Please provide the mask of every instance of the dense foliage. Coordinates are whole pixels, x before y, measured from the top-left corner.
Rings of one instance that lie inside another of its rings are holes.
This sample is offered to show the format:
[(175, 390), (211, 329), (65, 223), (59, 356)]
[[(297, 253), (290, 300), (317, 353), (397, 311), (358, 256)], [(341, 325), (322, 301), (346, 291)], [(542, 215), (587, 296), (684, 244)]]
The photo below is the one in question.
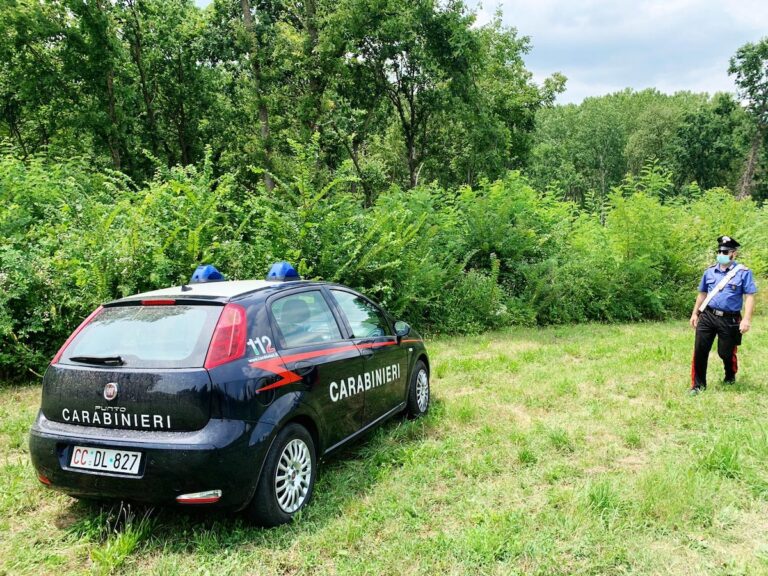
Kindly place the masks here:
[(745, 242), (747, 262), (761, 275), (768, 269), (768, 217), (759, 202), (768, 195), (765, 155), (768, 39), (742, 47), (729, 64), (741, 96), (627, 91), (565, 106), (553, 104), (566, 80), (559, 73), (537, 84), (523, 62), (531, 42), (497, 18), (481, 27), (460, 0), (215, 0), (203, 10), (189, 0), (0, 0), (0, 374), (14, 376), (40, 371), (67, 334), (98, 302), (186, 280), (198, 263), (215, 263), (231, 278), (262, 277), (273, 261), (290, 260), (305, 277), (337, 281), (359, 288), (423, 330), (434, 332), (474, 332), (506, 325), (662, 318), (687, 312), (698, 274), (711, 258), (712, 239), (724, 232)]
[[(682, 92), (667, 96), (652, 89), (639, 92), (627, 90), (606, 96), (587, 98), (581, 104), (542, 109), (538, 113), (534, 144), (528, 170), (536, 186), (554, 191), (560, 196), (594, 208), (606, 199), (612, 187), (617, 186), (628, 172), (638, 176), (650, 160), (673, 173), (673, 182), (666, 195), (685, 195), (690, 184), (695, 182), (701, 188), (726, 187), (735, 191), (744, 171), (753, 133), (758, 134), (748, 113), (728, 94), (705, 95)], [(757, 199), (768, 197), (768, 183), (765, 179), (766, 156), (759, 149), (754, 160), (764, 166), (759, 170), (754, 166), (752, 196)]]
[[(43, 2), (0, 0), (0, 137), (10, 138), (24, 155), (46, 150), (59, 155), (86, 155), (102, 166), (122, 171), (138, 181), (152, 179), (156, 166), (201, 163), (208, 147), (215, 173), (231, 172), (241, 185), (254, 187), (260, 177), (268, 190), (291, 169), (292, 142), (306, 143), (319, 134), (322, 170), (344, 170), (357, 178), (369, 201), (392, 181), (409, 187), (436, 179), (446, 186), (477, 182), (480, 176), (499, 178), (507, 169), (521, 166), (527, 154), (536, 110), (551, 103), (565, 81), (558, 74), (537, 86), (522, 62), (530, 40), (502, 26), (499, 19), (480, 27), (461, 1), (413, 0), (215, 0), (203, 10), (191, 0), (47, 0)], [(260, 167), (258, 176), (247, 167)]]
[(140, 188), (119, 173), (95, 170), (81, 159), (51, 161), (37, 156), (22, 161), (9, 152), (0, 159), (0, 313), (0, 369), (8, 375), (41, 370), (71, 329), (100, 302), (155, 287), (182, 283), (199, 262), (214, 262), (231, 278), (263, 277), (272, 262), (285, 258), (297, 264), (302, 275), (345, 283), (362, 290), (420, 328), (433, 332), (474, 332), (510, 324), (632, 320), (670, 317), (688, 312), (699, 273), (712, 260), (712, 239), (725, 231), (744, 241), (746, 259), (759, 276), (768, 272), (768, 210), (750, 201), (738, 201), (725, 189), (712, 189), (689, 201), (664, 196), (673, 185), (671, 175), (655, 165), (611, 190), (603, 215), (578, 209), (577, 205), (534, 190), (520, 173), (510, 172), (504, 179), (450, 192), (436, 186), (422, 186), (406, 192), (395, 186), (384, 192), (367, 209), (349, 178), (318, 180), (313, 168), (320, 153), (317, 146), (296, 147), (293, 178), (276, 182), (275, 193), (244, 193), (229, 175), (213, 177), (210, 162), (162, 171)]

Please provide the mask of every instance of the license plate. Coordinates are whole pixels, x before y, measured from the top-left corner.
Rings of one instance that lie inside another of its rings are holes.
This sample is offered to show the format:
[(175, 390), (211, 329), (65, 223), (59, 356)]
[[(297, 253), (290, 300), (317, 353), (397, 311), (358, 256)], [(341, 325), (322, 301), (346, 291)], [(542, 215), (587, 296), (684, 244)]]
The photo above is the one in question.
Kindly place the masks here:
[(141, 453), (119, 450), (96, 448), (90, 447), (74, 446), (72, 452), (70, 463), (70, 467), (114, 473), (133, 475), (138, 475), (141, 461)]

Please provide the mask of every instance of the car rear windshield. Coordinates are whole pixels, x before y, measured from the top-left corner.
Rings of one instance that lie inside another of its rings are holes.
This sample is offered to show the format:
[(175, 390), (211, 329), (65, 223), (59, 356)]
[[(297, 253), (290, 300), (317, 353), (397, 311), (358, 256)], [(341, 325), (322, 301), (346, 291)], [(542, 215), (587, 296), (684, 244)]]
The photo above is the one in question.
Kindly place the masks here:
[(121, 366), (136, 368), (187, 368), (203, 366), (212, 334), (223, 307), (208, 305), (165, 305), (161, 306), (125, 306), (104, 308), (78, 335), (63, 353), (61, 362), (81, 366), (92, 364), (98, 365), (101, 358), (118, 359)]

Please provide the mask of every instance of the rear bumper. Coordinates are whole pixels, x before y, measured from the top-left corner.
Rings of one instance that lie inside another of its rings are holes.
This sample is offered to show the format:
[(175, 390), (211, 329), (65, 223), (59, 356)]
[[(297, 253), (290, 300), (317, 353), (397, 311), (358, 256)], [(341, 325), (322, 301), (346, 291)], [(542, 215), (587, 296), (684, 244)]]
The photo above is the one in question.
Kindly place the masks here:
[[(274, 436), (274, 424), (254, 424), (241, 421), (211, 419), (203, 429), (192, 432), (151, 432), (107, 429), (50, 422), (40, 413), (31, 430), (29, 443), (32, 462), (38, 473), (48, 479), (51, 487), (75, 496), (123, 500), (156, 504), (176, 504), (176, 496), (211, 490), (222, 490), (222, 498), (209, 507), (237, 510), (247, 505), (253, 495), (265, 455)], [(69, 466), (74, 445), (90, 447), (137, 451), (143, 455), (138, 477), (74, 469)]]

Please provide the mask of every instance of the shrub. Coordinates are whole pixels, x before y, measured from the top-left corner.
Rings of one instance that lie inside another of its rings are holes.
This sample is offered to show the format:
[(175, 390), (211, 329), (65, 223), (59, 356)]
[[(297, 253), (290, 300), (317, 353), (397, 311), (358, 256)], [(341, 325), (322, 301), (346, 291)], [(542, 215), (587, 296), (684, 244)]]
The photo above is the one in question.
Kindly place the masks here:
[(475, 333), (508, 325), (656, 319), (688, 314), (702, 270), (713, 261), (714, 238), (727, 232), (744, 243), (743, 260), (761, 277), (768, 271), (768, 209), (747, 201), (736, 201), (726, 189), (699, 191), (687, 198), (668, 195), (670, 175), (654, 165), (627, 179), (601, 204), (598, 213), (578, 211), (575, 205), (535, 191), (519, 172), (510, 172), (504, 179), (450, 192), (430, 184), (406, 192), (394, 186), (373, 198), (364, 196), (354, 178), (319, 170), (319, 140), (303, 145), (294, 144), (288, 180), (280, 181), (270, 195), (262, 188), (250, 190), (229, 174), (215, 175), (209, 157), (202, 165), (159, 169), (153, 179), (138, 186), (120, 174), (95, 170), (83, 159), (58, 160), (36, 156), (21, 160), (8, 148), (0, 153), (0, 377), (19, 376), (40, 371), (72, 329), (99, 303), (141, 291), (182, 283), (200, 263), (215, 263), (230, 279), (262, 278), (273, 261), (291, 260), (303, 276), (348, 284), (378, 300), (394, 314), (426, 332)]
[(508, 306), (508, 298), (503, 287), (498, 282), (500, 262), (491, 254), (491, 269), (489, 273), (473, 270), (461, 274), (456, 284), (450, 288), (440, 306), (440, 320), (439, 329), (444, 332), (462, 334), (477, 333), (509, 324), (511, 318)]

